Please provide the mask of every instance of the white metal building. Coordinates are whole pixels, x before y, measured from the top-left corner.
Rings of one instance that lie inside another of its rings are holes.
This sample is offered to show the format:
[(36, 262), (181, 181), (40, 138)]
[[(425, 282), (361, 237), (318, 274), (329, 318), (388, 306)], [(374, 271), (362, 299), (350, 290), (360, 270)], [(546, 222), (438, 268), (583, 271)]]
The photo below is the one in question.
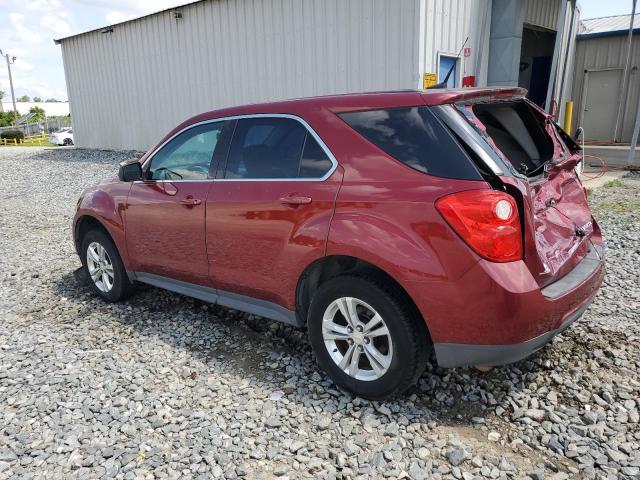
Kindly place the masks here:
[(629, 67), (625, 73), (629, 30), (631, 15), (622, 15), (590, 19), (582, 21), (581, 31), (577, 38), (575, 61), (575, 74), (573, 86), (575, 104), (574, 127), (583, 126), (586, 141), (613, 142), (627, 142), (631, 140), (633, 128), (640, 100), (640, 13), (634, 18)]
[(61, 44), (76, 144), (81, 147), (116, 149), (147, 149), (178, 123), (195, 114), (226, 106), (315, 95), (367, 91), (422, 88), (425, 81), (441, 80), (452, 65), (455, 69), (449, 85), (472, 82), (476, 85), (521, 85), (531, 89), (541, 105), (546, 102), (549, 82), (552, 87), (551, 99), (570, 96), (571, 51), (578, 17), (574, 1), (560, 0), (203, 0), (118, 24), (57, 40)]

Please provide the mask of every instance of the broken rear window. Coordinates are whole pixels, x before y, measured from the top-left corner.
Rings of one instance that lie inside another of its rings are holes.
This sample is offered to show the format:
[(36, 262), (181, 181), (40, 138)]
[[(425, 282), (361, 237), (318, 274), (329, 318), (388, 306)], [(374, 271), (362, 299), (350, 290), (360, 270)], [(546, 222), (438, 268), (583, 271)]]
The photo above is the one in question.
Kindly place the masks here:
[(519, 173), (529, 176), (533, 176), (542, 172), (543, 165), (553, 157), (554, 143), (545, 130), (544, 125), (545, 119), (540, 113), (535, 111), (524, 101), (513, 101), (481, 104), (476, 104), (471, 107), (474, 114), (486, 129), (486, 134), (490, 136), (495, 145)]

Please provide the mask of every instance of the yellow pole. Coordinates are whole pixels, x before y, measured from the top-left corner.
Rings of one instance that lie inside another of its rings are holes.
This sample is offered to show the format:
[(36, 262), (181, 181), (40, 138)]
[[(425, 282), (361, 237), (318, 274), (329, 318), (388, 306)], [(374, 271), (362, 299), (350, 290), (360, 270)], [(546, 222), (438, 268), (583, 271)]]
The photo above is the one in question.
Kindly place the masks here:
[(565, 132), (571, 134), (572, 121), (573, 111), (573, 101), (567, 101), (566, 104), (565, 108), (564, 125), (563, 127)]

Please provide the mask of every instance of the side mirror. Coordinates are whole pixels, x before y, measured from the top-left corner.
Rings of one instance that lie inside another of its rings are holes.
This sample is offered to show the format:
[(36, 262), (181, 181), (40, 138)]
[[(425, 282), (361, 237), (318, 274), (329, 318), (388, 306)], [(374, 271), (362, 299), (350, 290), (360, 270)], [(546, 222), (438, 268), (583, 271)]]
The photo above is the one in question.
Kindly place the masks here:
[(139, 162), (136, 161), (132, 162), (124, 162), (120, 164), (119, 169), (118, 176), (121, 181), (126, 182), (130, 182), (135, 181), (142, 180), (142, 168)]

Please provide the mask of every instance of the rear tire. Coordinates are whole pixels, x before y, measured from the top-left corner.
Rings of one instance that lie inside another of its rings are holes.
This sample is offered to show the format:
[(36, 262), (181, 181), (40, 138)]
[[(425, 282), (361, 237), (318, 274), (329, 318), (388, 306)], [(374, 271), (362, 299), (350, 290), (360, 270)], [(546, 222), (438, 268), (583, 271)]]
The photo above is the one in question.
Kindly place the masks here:
[(85, 269), (89, 284), (93, 291), (109, 302), (115, 302), (123, 300), (133, 294), (134, 287), (129, 279), (118, 251), (110, 237), (100, 229), (94, 229), (87, 232), (81, 242), (81, 260)]
[(427, 333), (422, 321), (402, 296), (380, 280), (362, 276), (338, 276), (321, 285), (311, 302), (308, 320), (310, 342), (320, 365), (337, 385), (357, 395), (371, 399), (382, 399), (404, 391), (416, 383), (425, 368), (431, 349)]

